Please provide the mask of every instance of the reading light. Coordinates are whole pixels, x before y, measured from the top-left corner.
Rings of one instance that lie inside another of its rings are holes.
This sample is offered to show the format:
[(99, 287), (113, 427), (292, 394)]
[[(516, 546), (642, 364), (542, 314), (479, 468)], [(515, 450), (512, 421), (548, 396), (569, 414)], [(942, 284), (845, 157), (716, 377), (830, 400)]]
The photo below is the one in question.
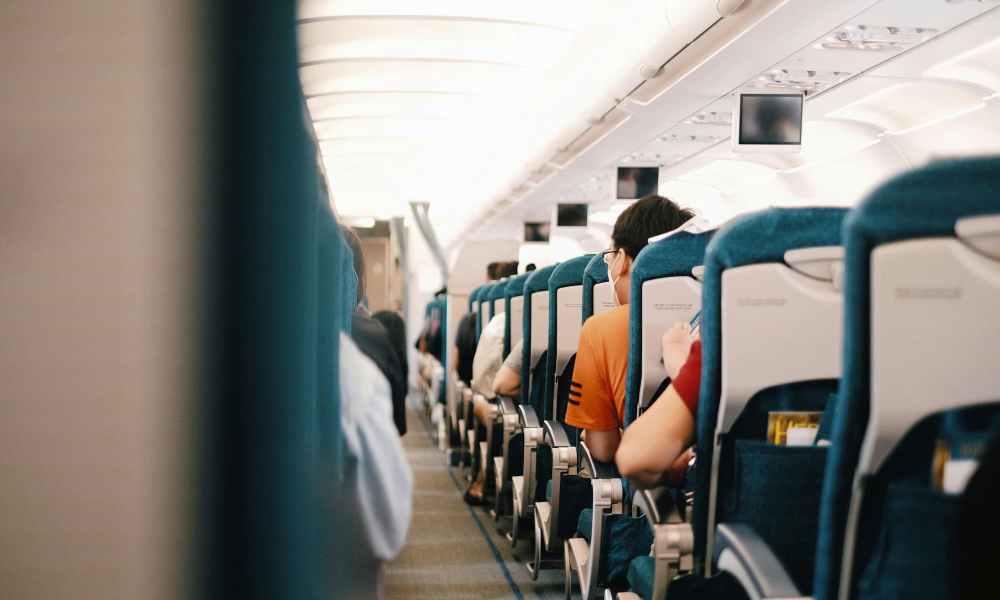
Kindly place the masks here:
[(819, 49), (840, 50), (887, 51), (900, 51), (908, 49), (928, 40), (938, 33), (937, 29), (921, 27), (905, 27), (861, 25), (847, 25), (835, 31), (814, 46)]
[(727, 126), (731, 126), (732, 114), (729, 112), (710, 111), (697, 114), (685, 121), (688, 124), (722, 125)]
[(822, 70), (774, 68), (757, 79), (783, 87), (799, 89), (810, 92), (814, 92), (826, 87), (842, 82), (852, 74), (842, 71), (826, 71)]
[(686, 135), (670, 134), (661, 136), (657, 139), (661, 142), (668, 143), (701, 143), (705, 144), (714, 143), (725, 139), (725, 136), (711, 135)]

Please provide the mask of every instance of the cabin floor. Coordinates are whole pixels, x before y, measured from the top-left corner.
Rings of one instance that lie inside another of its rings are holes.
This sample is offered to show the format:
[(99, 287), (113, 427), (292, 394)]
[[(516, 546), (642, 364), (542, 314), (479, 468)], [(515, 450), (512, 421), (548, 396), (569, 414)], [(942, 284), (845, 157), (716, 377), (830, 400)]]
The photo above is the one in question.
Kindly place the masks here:
[[(468, 507), (461, 498), (467, 485), (460, 467), (447, 467), (446, 457), (434, 444), (420, 409), (411, 404), (408, 410), (408, 434), (402, 439), (415, 477), (413, 516), (407, 542), (400, 555), (384, 568), (385, 597), (391, 600), (420, 599), (460, 600), (471, 599), (538, 599), (545, 600), (563, 598), (563, 569), (543, 570), (533, 583), (525, 566), (531, 555), (531, 542), (526, 539), (520, 540), (516, 553), (502, 533), (497, 532), (496, 524), (484, 507)], [(501, 521), (505, 531), (511, 520), (507, 518)]]

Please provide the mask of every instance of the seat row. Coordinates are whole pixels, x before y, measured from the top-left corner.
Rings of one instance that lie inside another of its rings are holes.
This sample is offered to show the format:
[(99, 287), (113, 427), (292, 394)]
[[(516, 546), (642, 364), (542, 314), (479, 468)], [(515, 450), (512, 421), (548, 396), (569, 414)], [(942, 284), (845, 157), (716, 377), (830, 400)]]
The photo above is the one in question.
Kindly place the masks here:
[[(659, 339), (672, 324), (700, 318), (703, 360), (695, 460), (683, 487), (636, 491), (611, 465), (595, 461), (578, 431), (564, 422), (582, 322), (615, 306), (602, 256), (583, 256), (473, 290), (467, 309), (479, 315), (478, 330), (501, 309), (505, 314), (504, 356), (523, 339), (520, 397), (498, 397), (497, 421), (484, 430), (475, 426), (472, 391), (453, 378), (444, 421), (451, 441), (470, 470), (484, 466), (491, 486), (494, 518), (510, 517), (510, 542), (531, 544), (530, 572), (553, 567), (565, 569), (567, 597), (575, 580), (584, 599), (627, 586), (616, 598), (668, 599), (672, 585), (724, 575), (736, 581), (749, 598), (947, 598), (949, 550), (962, 483), (976, 466), (967, 449), (986, 443), (1000, 394), (1000, 369), (995, 358), (1000, 332), (1000, 159), (977, 159), (940, 163), (900, 176), (875, 191), (856, 208), (773, 208), (736, 218), (717, 231), (699, 234), (681, 232), (649, 244), (635, 259), (631, 283), (625, 429), (641, 416), (667, 384)], [(648, 545), (633, 557), (616, 536), (627, 520), (648, 522)]]

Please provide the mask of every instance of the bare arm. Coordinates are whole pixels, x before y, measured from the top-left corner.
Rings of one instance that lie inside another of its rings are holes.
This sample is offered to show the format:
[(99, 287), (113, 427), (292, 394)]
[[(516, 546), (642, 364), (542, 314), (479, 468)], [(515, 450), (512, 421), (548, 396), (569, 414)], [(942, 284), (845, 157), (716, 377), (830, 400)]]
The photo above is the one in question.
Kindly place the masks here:
[(501, 366), (494, 379), (493, 386), (494, 393), (498, 395), (509, 396), (516, 396), (520, 391), (520, 375), (505, 364)]
[(661, 483), (673, 464), (694, 441), (694, 420), (691, 413), (671, 385), (651, 407), (637, 420), (627, 430), (615, 457), (619, 472), (640, 488), (652, 487)]
[(588, 430), (585, 431), (584, 438), (593, 458), (598, 461), (609, 463), (613, 461), (621, 439), (621, 434), (618, 429), (606, 430)]

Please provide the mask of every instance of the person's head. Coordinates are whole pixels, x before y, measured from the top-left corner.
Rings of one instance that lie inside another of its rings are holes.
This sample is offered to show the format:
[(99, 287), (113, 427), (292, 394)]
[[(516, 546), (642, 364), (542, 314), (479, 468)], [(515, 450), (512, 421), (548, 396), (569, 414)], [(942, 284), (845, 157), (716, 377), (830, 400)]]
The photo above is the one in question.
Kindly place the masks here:
[(537, 266), (533, 263), (528, 263), (525, 267), (525, 273), (531, 272), (536, 270)]
[(341, 229), (345, 239), (350, 247), (353, 255), (353, 267), (357, 276), (358, 282), (356, 303), (361, 304), (366, 294), (365, 265), (365, 261), (360, 239), (352, 228), (342, 225)]
[(497, 274), (499, 268), (501, 264), (500, 262), (492, 262), (487, 265), (487, 281), (496, 281), (499, 277)]
[(681, 208), (669, 199), (656, 195), (649, 195), (635, 202), (618, 217), (612, 232), (612, 248), (604, 253), (604, 259), (608, 266), (608, 275), (614, 289), (616, 299), (621, 305), (629, 302), (630, 279), (632, 263), (639, 253), (648, 243), (649, 238), (674, 230), (695, 216), (692, 210)]
[(497, 273), (497, 279), (517, 275), (518, 265), (518, 261), (498, 262)]
[(384, 310), (373, 313), (372, 318), (380, 322), (386, 330), (394, 349), (402, 358), (405, 362), (406, 348), (406, 334), (404, 321), (399, 314), (393, 311)]

